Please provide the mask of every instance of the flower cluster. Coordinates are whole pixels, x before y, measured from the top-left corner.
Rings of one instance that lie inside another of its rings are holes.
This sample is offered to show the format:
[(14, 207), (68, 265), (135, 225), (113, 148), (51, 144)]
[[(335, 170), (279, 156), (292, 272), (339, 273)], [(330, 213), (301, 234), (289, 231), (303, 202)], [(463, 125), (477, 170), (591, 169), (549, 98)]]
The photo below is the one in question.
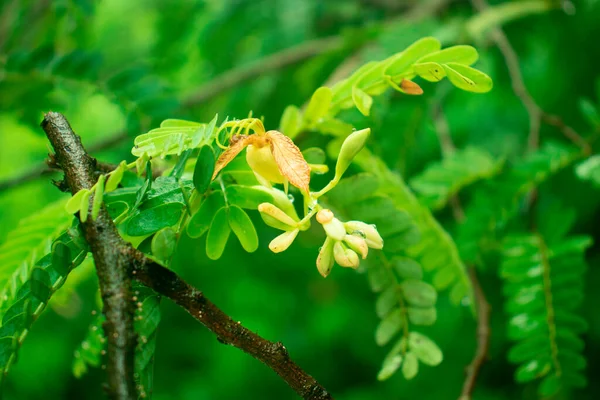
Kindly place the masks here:
[(326, 277), (330, 273), (335, 261), (342, 267), (357, 268), (360, 262), (359, 256), (363, 259), (367, 258), (369, 248), (378, 249), (383, 249), (383, 240), (374, 226), (360, 221), (349, 221), (344, 223), (335, 217), (332, 211), (326, 209), (322, 209), (317, 213), (316, 218), (319, 223), (323, 226), (327, 236), (326, 240), (319, 253), (317, 260), (317, 267), (322, 276)]
[[(270, 250), (276, 253), (284, 251), (292, 244), (299, 232), (307, 230), (310, 226), (310, 220), (316, 213), (316, 219), (323, 227), (327, 236), (317, 258), (317, 267), (322, 276), (327, 277), (336, 261), (341, 267), (358, 268), (361, 259), (366, 259), (369, 248), (382, 249), (383, 241), (375, 226), (359, 221), (342, 222), (336, 218), (331, 210), (325, 209), (319, 204), (318, 199), (336, 186), (356, 155), (362, 150), (370, 133), (369, 128), (353, 132), (343, 141), (336, 164), (335, 177), (323, 188), (317, 192), (311, 192), (309, 188), (311, 168), (304, 158), (302, 153), (290, 138), (277, 131), (265, 131), (262, 121), (251, 118), (245, 120), (228, 122), (221, 129), (232, 128), (230, 144), (217, 160), (213, 178), (245, 148), (247, 161), (258, 180), (273, 197), (273, 203), (261, 203), (257, 208), (266, 224), (284, 232), (272, 240), (269, 245)], [(296, 213), (294, 206), (286, 195), (288, 182), (298, 188), (304, 197), (305, 215), (301, 220)], [(273, 187), (272, 183), (284, 185), (285, 193)], [(255, 134), (248, 135), (251, 129)], [(242, 129), (247, 134), (241, 135)]]

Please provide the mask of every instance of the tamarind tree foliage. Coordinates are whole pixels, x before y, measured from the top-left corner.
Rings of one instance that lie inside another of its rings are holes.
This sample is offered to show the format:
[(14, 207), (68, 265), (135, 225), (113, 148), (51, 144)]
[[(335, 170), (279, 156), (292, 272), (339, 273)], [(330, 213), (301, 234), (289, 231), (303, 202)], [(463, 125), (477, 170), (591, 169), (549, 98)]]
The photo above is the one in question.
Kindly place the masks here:
[(508, 1), (374, 1), (321, 2), (317, 0), (257, 1), (6, 1), (0, 11), (0, 398), (227, 399), (335, 399), (593, 399), (600, 395), (598, 347), (600, 343), (598, 245), (600, 164), (596, 141), (600, 134), (600, 79), (596, 79), (599, 2), (546, 0)]

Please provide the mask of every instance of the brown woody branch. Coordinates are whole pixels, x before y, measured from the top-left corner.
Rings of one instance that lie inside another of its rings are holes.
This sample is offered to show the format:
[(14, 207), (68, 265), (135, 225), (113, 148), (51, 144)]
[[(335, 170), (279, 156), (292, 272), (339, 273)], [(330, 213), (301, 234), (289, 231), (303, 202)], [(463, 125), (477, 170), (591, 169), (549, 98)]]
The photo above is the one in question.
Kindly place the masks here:
[[(104, 306), (103, 312), (107, 318), (103, 328), (108, 341), (107, 358), (108, 386), (107, 391), (110, 398), (118, 400), (128, 400), (137, 398), (133, 376), (134, 354), (136, 339), (133, 327), (133, 319), (134, 305), (132, 301), (131, 283), (127, 272), (130, 262), (125, 251), (124, 243), (104, 206), (95, 222), (89, 218), (83, 225), (84, 233), (94, 258)], [(54, 160), (64, 171), (66, 183), (73, 194), (82, 189), (89, 189), (95, 184), (94, 173), (97, 167), (96, 160), (90, 157), (83, 147), (79, 136), (75, 135), (66, 119), (61, 113), (48, 112), (41, 124), (55, 152)]]
[[(133, 357), (136, 340), (132, 324), (133, 312), (130, 278), (135, 279), (175, 302), (215, 334), (221, 342), (237, 347), (265, 364), (278, 374), (293, 390), (305, 399), (325, 400), (334, 398), (318, 382), (291, 360), (286, 349), (280, 342), (274, 343), (263, 338), (232, 319), (204, 296), (202, 292), (189, 285), (172, 271), (154, 262), (127, 243), (120, 237), (104, 206), (95, 221), (89, 220), (83, 224), (87, 240), (90, 245), (96, 264), (105, 306), (103, 311), (107, 318), (105, 332), (108, 339), (108, 391), (111, 398), (127, 400), (137, 398), (133, 381)], [(49, 112), (45, 117), (42, 125), (56, 152), (56, 159), (64, 171), (67, 184), (73, 193), (83, 188), (90, 188), (94, 183), (94, 169), (97, 162), (85, 152), (80, 139), (72, 130), (64, 116), (58, 113)]]

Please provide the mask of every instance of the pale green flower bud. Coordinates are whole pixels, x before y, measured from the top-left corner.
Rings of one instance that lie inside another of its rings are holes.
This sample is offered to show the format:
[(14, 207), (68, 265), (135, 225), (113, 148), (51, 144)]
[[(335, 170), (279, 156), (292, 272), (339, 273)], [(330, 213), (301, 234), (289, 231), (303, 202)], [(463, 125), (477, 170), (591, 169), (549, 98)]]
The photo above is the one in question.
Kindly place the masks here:
[(343, 240), (344, 236), (346, 235), (346, 231), (344, 225), (341, 221), (334, 217), (333, 213), (327, 209), (323, 209), (318, 212), (316, 218), (318, 222), (322, 224), (327, 236), (337, 241)]
[(345, 235), (344, 240), (345, 244), (357, 253), (364, 259), (368, 256), (368, 246), (366, 240), (362, 236), (352, 235)]
[(336, 241), (334, 247), (334, 252), (333, 250), (335, 260), (340, 266), (344, 267), (348, 267), (356, 269), (359, 265), (359, 258), (356, 252), (348, 248), (340, 241)]
[(344, 225), (347, 232), (352, 235), (356, 235), (357, 234), (363, 237), (366, 241), (368, 247), (376, 249), (383, 249), (383, 240), (379, 233), (374, 225), (370, 225), (360, 221), (347, 221)]
[(283, 230), (288, 231), (296, 227), (299, 224), (287, 214), (283, 211), (274, 205), (270, 203), (261, 203), (258, 207), (258, 211), (260, 212), (261, 216), (266, 224), (275, 228)]
[(347, 169), (356, 155), (362, 150), (370, 134), (370, 129), (367, 128), (362, 130), (356, 131), (349, 135), (342, 144), (336, 165), (335, 176), (334, 180), (339, 180)]
[(317, 268), (320, 274), (324, 277), (328, 276), (333, 266), (334, 262), (333, 247), (334, 249), (334, 241), (328, 236), (320, 250), (318, 257), (316, 261)]
[(291, 231), (285, 232), (273, 239), (269, 244), (269, 248), (272, 252), (277, 253), (285, 251), (294, 241), (300, 229), (296, 229)]

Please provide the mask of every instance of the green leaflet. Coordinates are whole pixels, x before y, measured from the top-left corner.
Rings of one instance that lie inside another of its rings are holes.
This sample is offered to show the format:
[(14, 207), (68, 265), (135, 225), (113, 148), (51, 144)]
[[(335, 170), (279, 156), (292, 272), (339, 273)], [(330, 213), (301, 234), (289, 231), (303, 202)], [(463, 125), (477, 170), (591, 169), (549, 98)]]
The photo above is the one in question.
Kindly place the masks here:
[(458, 45), (434, 52), (419, 58), (418, 62), (419, 64), (431, 62), (440, 64), (451, 63), (456, 63), (469, 66), (475, 63), (478, 59), (478, 54), (476, 49), (471, 46), (465, 45)]
[(231, 230), (228, 219), (228, 207), (221, 207), (216, 213), (211, 223), (206, 242), (206, 253), (209, 258), (213, 260), (216, 260), (220, 258), (226, 246)]
[(5, 301), (2, 315), (2, 323), (0, 330), (0, 382), (6, 375), (11, 365), (17, 361), (17, 353), (33, 323), (45, 308), (50, 298), (64, 283), (70, 271), (81, 263), (85, 258), (88, 251), (77, 246), (67, 233), (63, 233), (54, 242), (53, 249), (57, 249), (61, 253), (55, 256), (52, 252), (40, 259), (26, 276), (25, 281), (19, 288), (14, 297)]
[(152, 130), (147, 133), (137, 136), (134, 141), (134, 147), (132, 150), (132, 154), (139, 157), (145, 154), (151, 157), (163, 157), (167, 155), (174, 154), (181, 155), (184, 151), (206, 145), (211, 145), (214, 140), (216, 133), (216, 125), (217, 115), (213, 120), (207, 124), (195, 123), (195, 122), (179, 120), (164, 120), (160, 127)]
[(591, 182), (596, 186), (600, 186), (600, 155), (594, 155), (577, 165), (576, 170), (575, 170), (578, 177), (582, 180), (586, 180)]
[(212, 177), (216, 161), (213, 149), (208, 145), (201, 146), (200, 152), (196, 161), (193, 178), (194, 185), (197, 191), (201, 194), (206, 192), (212, 180)]
[(443, 354), (437, 345), (430, 339), (424, 335), (417, 332), (411, 332), (408, 339), (408, 347), (414, 354), (419, 361), (430, 366), (435, 366), (440, 364), (443, 359)]
[[(304, 114), (304, 119), (309, 127), (316, 123), (327, 114), (331, 105), (333, 94), (329, 87), (319, 87), (314, 93), (311, 98)], [(296, 121), (292, 121), (287, 123), (290, 125)], [(294, 127), (290, 127), (292, 132), (294, 131)]]
[(97, 219), (103, 202), (104, 188), (104, 184), (106, 179), (106, 175), (101, 175), (97, 181), (93, 199), (91, 216), (93, 220)]
[(236, 235), (245, 251), (250, 252), (254, 252), (258, 247), (258, 238), (256, 230), (251, 220), (244, 210), (237, 206), (230, 206), (228, 216), (229, 225), (234, 233)]
[(234, 205), (246, 209), (258, 209), (259, 204), (267, 202), (272, 203), (274, 202), (274, 198), (272, 194), (268, 192), (268, 189), (263, 186), (251, 186), (239, 185), (233, 184), (235, 185), (228, 185), (225, 190), (228, 202), (230, 205)]
[[(374, 174), (380, 182), (381, 192), (391, 198), (397, 208), (404, 209), (411, 217), (420, 234), (420, 241), (406, 243), (403, 250), (410, 257), (418, 261), (426, 271), (446, 271), (450, 278), (444, 281), (445, 286), (436, 286), (437, 291), (450, 287), (450, 299), (455, 304), (460, 304), (465, 298), (469, 305), (473, 306), (473, 296), (471, 284), (464, 265), (459, 256), (455, 243), (449, 235), (439, 224), (428, 209), (420, 205), (414, 195), (398, 175), (392, 173), (382, 161), (367, 150), (363, 150), (355, 159), (356, 163), (364, 170)], [(385, 241), (384, 250), (389, 251), (389, 241)], [(393, 242), (395, 250), (399, 246)]]
[(456, 238), (463, 261), (471, 263), (479, 263), (481, 256), (489, 248), (494, 247), (496, 232), (516, 213), (519, 199), (531, 190), (559, 171), (568, 166), (581, 157), (580, 151), (576, 148), (547, 141), (537, 152), (529, 154), (523, 160), (507, 165), (502, 173), (481, 185), (474, 193), (473, 198), (465, 208), (465, 222), (459, 226)]
[(90, 191), (87, 189), (82, 189), (76, 193), (66, 202), (65, 207), (65, 211), (70, 214), (74, 214), (80, 211), (83, 197), (85, 196), (89, 196)]
[(179, 221), (183, 208), (183, 204), (179, 203), (166, 203), (147, 209), (143, 210), (131, 217), (127, 223), (126, 230), (127, 235), (132, 236), (143, 236), (154, 233), (163, 228), (173, 226)]
[(177, 233), (173, 228), (169, 227), (160, 230), (152, 237), (151, 246), (151, 254), (166, 265), (169, 265), (169, 262), (175, 250), (177, 243), (178, 238)]
[(89, 327), (85, 338), (77, 348), (74, 353), (74, 356), (72, 368), (73, 374), (76, 378), (80, 378), (87, 373), (89, 366), (94, 367), (99, 367), (101, 360), (101, 353), (106, 347), (105, 343), (106, 341), (102, 325), (105, 320), (104, 314), (94, 311), (95, 315)]
[(505, 283), (504, 292), (507, 300), (505, 308), (510, 317), (507, 336), (516, 342), (510, 351), (508, 357), (511, 362), (519, 364), (514, 377), (518, 383), (542, 379), (538, 392), (541, 397), (550, 397), (574, 387), (585, 386), (586, 382), (583, 372), (586, 363), (582, 353), (584, 345), (579, 335), (586, 330), (585, 320), (575, 312), (582, 300), (583, 284), (583, 275), (586, 268), (584, 254), (585, 250), (592, 242), (590, 237), (555, 238), (554, 244), (549, 244), (539, 233), (508, 236), (503, 243), (503, 258), (500, 274)]
[(73, 220), (72, 216), (64, 210), (66, 200), (60, 200), (54, 203), (22, 220), (16, 228), (8, 233), (6, 240), (0, 247), (0, 293), (0, 313), (4, 312), (25, 281), (27, 281), (33, 267), (39, 259), (50, 251), (52, 242), (63, 232), (67, 229)]
[(445, 207), (451, 197), (456, 194), (463, 188), (479, 180), (491, 177), (499, 173), (503, 164), (503, 160), (495, 160), (486, 152), (477, 148), (470, 147), (457, 151), (439, 162), (431, 164), (420, 174), (410, 180), (409, 185), (417, 194), (421, 202), (434, 210)]
[(485, 93), (491, 90), (493, 85), (491, 78), (484, 73), (468, 66), (456, 63), (449, 63), (445, 64), (442, 64), (448, 78), (453, 85), (460, 89), (471, 92), (478, 93)]
[(106, 182), (105, 188), (105, 192), (107, 193), (117, 189), (118, 186), (123, 178), (126, 168), (126, 162), (122, 161), (119, 165), (109, 176)]
[(402, 314), (401, 309), (396, 309), (386, 315), (381, 321), (376, 330), (375, 335), (375, 339), (376, 343), (380, 346), (384, 346), (398, 333), (403, 326), (405, 319)]
[(135, 313), (134, 329), (139, 339), (135, 354), (135, 364), (134, 368), (136, 376), (136, 382), (138, 386), (139, 399), (149, 399), (152, 397), (153, 385), (153, 378), (154, 356), (156, 345), (157, 328), (161, 320), (160, 303), (160, 296), (151, 290), (139, 284), (135, 284), (133, 289), (137, 302), (137, 307)]
[[(155, 231), (169, 225), (162, 225), (173, 221), (178, 212), (183, 208), (185, 202), (183, 190), (189, 198), (193, 185), (192, 181), (185, 179), (178, 180), (173, 176), (159, 177), (150, 185), (147, 179), (141, 186), (125, 187), (104, 194), (104, 201), (111, 217), (120, 223), (122, 220), (127, 232), (129, 224), (136, 236), (144, 236), (148, 232)], [(166, 215), (166, 221), (163, 217), (153, 222), (149, 221), (155, 213), (163, 213), (166, 209), (158, 208), (170, 204), (166, 210), (174, 211), (172, 215)], [(137, 209), (135, 207), (138, 200)]]
[(226, 206), (222, 191), (214, 191), (207, 196), (200, 205), (200, 209), (194, 214), (188, 223), (187, 230), (188, 235), (193, 238), (197, 238), (203, 235), (210, 227), (214, 217), (219, 209)]
[(302, 117), (301, 112), (299, 108), (293, 105), (287, 106), (282, 115), (279, 127), (279, 131), (292, 139), (300, 132), (302, 125)]
[(322, 148), (316, 147), (312, 147), (306, 149), (302, 151), (302, 155), (309, 164), (322, 164), (326, 162), (327, 158), (326, 154)]

